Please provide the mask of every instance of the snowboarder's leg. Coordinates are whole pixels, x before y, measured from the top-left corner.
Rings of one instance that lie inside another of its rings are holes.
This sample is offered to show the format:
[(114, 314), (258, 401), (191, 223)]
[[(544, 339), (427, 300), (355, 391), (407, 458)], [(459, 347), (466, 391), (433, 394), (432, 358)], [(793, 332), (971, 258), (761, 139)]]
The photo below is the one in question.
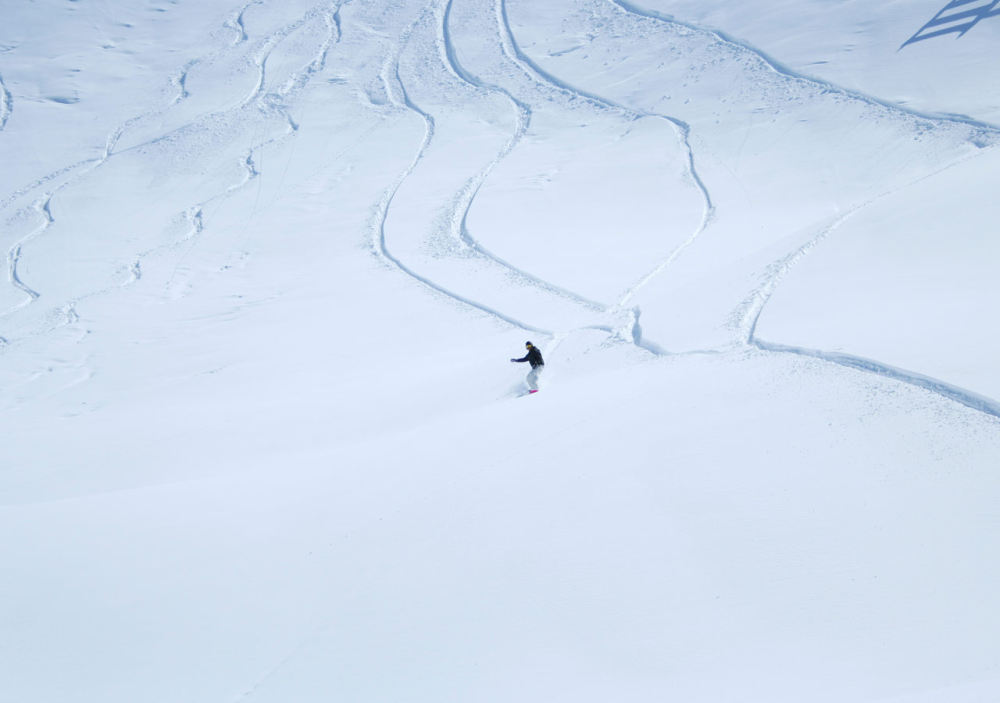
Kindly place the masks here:
[(539, 366), (531, 369), (526, 378), (526, 383), (530, 392), (537, 391), (538, 389), (538, 377), (543, 367)]

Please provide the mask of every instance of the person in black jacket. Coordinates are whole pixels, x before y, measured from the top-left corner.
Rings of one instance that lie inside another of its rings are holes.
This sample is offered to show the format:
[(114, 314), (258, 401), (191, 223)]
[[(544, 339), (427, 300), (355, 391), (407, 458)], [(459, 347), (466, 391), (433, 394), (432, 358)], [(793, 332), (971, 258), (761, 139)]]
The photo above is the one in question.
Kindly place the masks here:
[(538, 391), (538, 377), (544, 366), (544, 361), (540, 352), (529, 340), (525, 345), (527, 352), (525, 356), (519, 359), (512, 358), (511, 362), (517, 363), (528, 362), (531, 368), (526, 378), (526, 382), (531, 393)]

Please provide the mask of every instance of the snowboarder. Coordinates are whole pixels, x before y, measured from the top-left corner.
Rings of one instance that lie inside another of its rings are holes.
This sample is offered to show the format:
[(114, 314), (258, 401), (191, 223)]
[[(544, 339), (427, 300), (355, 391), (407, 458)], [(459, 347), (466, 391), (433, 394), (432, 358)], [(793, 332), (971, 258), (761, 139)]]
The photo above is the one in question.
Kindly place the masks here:
[(530, 393), (535, 393), (538, 389), (538, 378), (544, 366), (544, 362), (540, 351), (529, 341), (525, 343), (527, 351), (525, 356), (519, 359), (512, 358), (510, 361), (514, 363), (529, 362), (531, 369), (526, 378), (526, 382)]

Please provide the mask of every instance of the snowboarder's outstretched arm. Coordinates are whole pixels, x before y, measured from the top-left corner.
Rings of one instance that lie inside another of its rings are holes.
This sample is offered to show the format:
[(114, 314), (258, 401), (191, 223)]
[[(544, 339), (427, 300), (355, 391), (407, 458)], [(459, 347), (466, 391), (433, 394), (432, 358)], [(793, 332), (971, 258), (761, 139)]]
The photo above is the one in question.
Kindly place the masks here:
[(511, 362), (519, 363), (524, 362), (529, 362), (533, 368), (544, 365), (544, 362), (540, 351), (530, 343), (526, 343), (527, 353), (524, 357), (518, 359), (512, 357)]

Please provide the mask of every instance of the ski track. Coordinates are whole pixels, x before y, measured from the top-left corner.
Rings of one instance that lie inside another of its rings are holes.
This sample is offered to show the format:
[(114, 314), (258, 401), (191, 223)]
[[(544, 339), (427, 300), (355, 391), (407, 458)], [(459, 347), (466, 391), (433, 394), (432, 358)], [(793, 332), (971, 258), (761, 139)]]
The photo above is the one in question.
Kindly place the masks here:
[(435, 122), (432, 116), (420, 108), (410, 99), (400, 75), (401, 56), (417, 26), (426, 20), (434, 6), (429, 4), (398, 38), (394, 51), (390, 51), (380, 75), (389, 103), (394, 109), (408, 111), (418, 116), (424, 124), (424, 135), (411, 162), (389, 187), (376, 207), (373, 248), (379, 257), (418, 282), (435, 292), (494, 317), (514, 327), (551, 337), (553, 332), (536, 327), (458, 293), (417, 272), (392, 253), (387, 241), (386, 224), (393, 201), (407, 179), (411, 177), (418, 167), (435, 136)]
[[(900, 189), (896, 189), (859, 204), (838, 218), (799, 248), (772, 264), (763, 285), (751, 294), (751, 298), (743, 307), (741, 345), (772, 353), (789, 353), (822, 360), (877, 375), (922, 388), (947, 399), (1000, 419), (1000, 402), (931, 377), (858, 356), (767, 342), (756, 337), (757, 322), (778, 284), (790, 270), (844, 222), (862, 209)], [(641, 8), (626, 0), (605, 0), (621, 11), (648, 20), (681, 27), (708, 36), (753, 57), (774, 73), (790, 81), (819, 88), (821, 94), (834, 93), (895, 114), (933, 123), (950, 123), (970, 128), (968, 142), (981, 150), (995, 145), (1000, 134), (1000, 127), (961, 115), (937, 115), (914, 110), (819, 79), (800, 74), (782, 65), (757, 48), (733, 38), (721, 31), (708, 29), (653, 11)], [(714, 210), (709, 190), (698, 176), (690, 141), (690, 126), (683, 120), (636, 110), (573, 86), (548, 73), (529, 58), (515, 43), (514, 48), (519, 59), (534, 72), (554, 85), (589, 101), (645, 116), (658, 116), (668, 120), (680, 130), (690, 158), (691, 175), (703, 193), (705, 208), (703, 219), (697, 231), (626, 292), (618, 305), (624, 307), (640, 288), (668, 268), (698, 237), (710, 223)], [(644, 344), (639, 323), (640, 309), (633, 309), (632, 342), (657, 354), (669, 353), (648, 342)], [(936, 173), (976, 156), (975, 154), (953, 162)], [(503, 18), (510, 32), (510, 25), (504, 5)], [(930, 177), (932, 172), (917, 181)], [(708, 350), (713, 353), (725, 350)]]
[[(458, 59), (448, 24), (454, 0), (446, 0), (439, 12), (438, 48), (444, 65), (453, 76), (474, 89), (503, 95), (511, 104), (515, 117), (514, 132), (495, 157), (470, 179), (457, 196), (451, 220), (452, 235), (476, 255), (506, 269), (521, 280), (554, 295), (564, 296), (592, 310), (627, 317), (627, 325), (596, 324), (578, 328), (600, 330), (658, 355), (670, 354), (642, 336), (639, 309), (625, 307), (644, 286), (668, 269), (708, 228), (715, 210), (710, 191), (698, 173), (689, 124), (673, 116), (637, 109), (571, 85), (543, 69), (521, 49), (509, 21), (506, 0), (496, 0), (494, 5), (502, 53), (532, 81), (601, 110), (612, 111), (631, 121), (646, 118), (666, 120), (673, 128), (686, 154), (686, 172), (704, 201), (702, 220), (692, 234), (640, 279), (628, 287), (614, 306), (606, 307), (536, 277), (495, 256), (475, 240), (468, 231), (467, 220), (478, 193), (498, 165), (515, 149), (529, 129), (533, 108), (501, 86), (482, 81), (466, 70)], [(263, 112), (272, 109), (283, 115), (288, 124), (288, 133), (251, 147), (242, 162), (245, 178), (185, 211), (191, 228), (179, 242), (139, 253), (127, 268), (128, 278), (123, 287), (142, 279), (142, 259), (163, 247), (192, 242), (204, 232), (204, 207), (220, 198), (225, 198), (261, 176), (253, 153), (295, 134), (299, 128), (285, 102), (325, 68), (331, 48), (343, 38), (340, 10), (349, 0), (310, 9), (304, 16), (261, 39), (253, 58), (257, 72), (256, 84), (239, 106), (226, 111), (199, 116), (198, 122), (255, 105)], [(1000, 402), (932, 377), (859, 356), (770, 342), (756, 337), (757, 324), (774, 291), (789, 271), (852, 216), (897, 189), (861, 203), (823, 228), (815, 237), (770, 266), (764, 281), (743, 307), (739, 325), (742, 345), (768, 353), (792, 354), (820, 360), (905, 383), (999, 419)], [(390, 209), (402, 185), (416, 172), (435, 136), (435, 119), (412, 101), (400, 76), (400, 58), (418, 24), (427, 20), (436, 5), (428, 4), (397, 40), (380, 74), (391, 107), (420, 117), (425, 131), (412, 160), (389, 186), (375, 207), (372, 247), (381, 259), (436, 293), (526, 331), (547, 336), (556, 346), (574, 330), (545, 330), (464, 296), (415, 271), (393, 254), (387, 241), (386, 224)], [(969, 141), (981, 149), (1000, 138), (1000, 127), (964, 116), (924, 113), (793, 71), (758, 49), (717, 29), (704, 28), (623, 0), (605, 0), (619, 10), (650, 21), (662, 22), (705, 35), (752, 57), (781, 77), (918, 120), (962, 125), (971, 129)], [(112, 160), (122, 135), (137, 123), (163, 113), (189, 97), (186, 84), (189, 70), (215, 53), (188, 62), (172, 80), (178, 93), (167, 107), (130, 118), (109, 133), (102, 157), (68, 165), (8, 195), (0, 204), (0, 212), (32, 192), (66, 175), (67, 179), (32, 205), (44, 222), (7, 251), (9, 283), (27, 296), (26, 306), (43, 295), (22, 280), (19, 270), (23, 244), (41, 235), (55, 223), (50, 208), (52, 197)], [(317, 17), (323, 17), (328, 35), (313, 61), (273, 93), (265, 92), (268, 78), (267, 63), (276, 46)], [(235, 33), (232, 48), (251, 41), (245, 26), (245, 13), (264, 0), (253, 0), (245, 4), (224, 26)], [(4, 130), (13, 111), (13, 100), (0, 75), (0, 130)], [(80, 320), (75, 308), (79, 301), (107, 291), (101, 290), (78, 297), (61, 308), (64, 325)], [(130, 149), (163, 141), (190, 124)], [(13, 343), (9, 337), (0, 336), (0, 349)]]
[(13, 245), (8, 254), (8, 277), (11, 284), (27, 295), (27, 300), (16, 308), (22, 307), (38, 299), (41, 294), (24, 282), (19, 275), (18, 268), (21, 258), (22, 246), (29, 241), (39, 236), (53, 224), (54, 220), (50, 210), (51, 194), (43, 199), (36, 202), (33, 207), (43, 220), (41, 225)]
[(245, 25), (245, 16), (250, 7), (262, 4), (262, 0), (252, 0), (240, 8), (240, 9), (230, 20), (225, 23), (225, 27), (233, 30), (236, 34), (231, 45), (235, 46), (250, 40)]
[[(519, 47), (508, 19), (504, 0), (499, 0), (494, 5), (502, 53), (535, 84), (565, 95), (571, 101), (581, 100), (602, 111), (610, 111), (628, 121), (646, 118), (664, 119), (670, 123), (687, 155), (686, 172), (699, 190), (705, 202), (702, 221), (692, 235), (637, 284), (627, 289), (624, 299), (610, 307), (585, 298), (537, 277), (494, 255), (471, 236), (467, 225), (468, 215), (481, 188), (495, 168), (512, 152), (527, 131), (532, 113), (531, 106), (504, 88), (478, 79), (460, 64), (448, 25), (454, 0), (447, 0), (440, 10), (438, 48), (441, 60), (451, 75), (476, 90), (501, 94), (511, 103), (516, 116), (516, 126), (513, 134), (494, 159), (469, 180), (457, 197), (452, 218), (452, 236), (481, 258), (500, 266), (521, 281), (554, 295), (567, 298), (591, 311), (626, 320), (624, 324), (592, 324), (579, 328), (601, 330), (613, 337), (632, 343), (656, 355), (666, 354), (659, 346), (642, 339), (638, 310), (624, 310), (624, 303), (643, 285), (673, 262), (706, 228), (714, 210), (709, 192), (698, 174), (689, 140), (690, 130), (685, 123), (669, 116), (635, 110), (601, 97), (585, 93), (546, 73), (531, 61)], [(425, 124), (424, 138), (413, 161), (388, 190), (377, 207), (375, 247), (380, 256), (399, 269), (432, 289), (523, 329), (548, 335), (557, 343), (569, 333), (544, 330), (516, 319), (501, 311), (474, 301), (416, 272), (391, 252), (385, 226), (392, 203), (401, 186), (417, 169), (435, 136), (435, 119), (411, 100), (399, 74), (400, 55), (421, 18), (432, 10), (428, 7), (403, 35), (389, 69), (383, 71), (382, 79), (391, 104), (417, 114)]]
[[(99, 163), (101, 159), (85, 159), (60, 169), (38, 179), (20, 188), (9, 195), (5, 199), (0, 202), (0, 211), (7, 209), (18, 200), (39, 189), (60, 177), (78, 170), (84, 170), (88, 171)], [(80, 176), (74, 176), (73, 178), (74, 182)]]
[(184, 65), (177, 76), (172, 79), (172, 83), (178, 87), (178, 93), (168, 107), (173, 107), (190, 96), (186, 86), (188, 75), (193, 68), (208, 59), (223, 53), (226, 49), (230, 49), (248, 41), (249, 36), (246, 30), (244, 16), (251, 6), (262, 4), (262, 0), (252, 0), (240, 8), (233, 16), (224, 23), (223, 27), (233, 32), (235, 36), (229, 46), (224, 49), (220, 49), (206, 56), (196, 58), (191, 60)]
[[(105, 145), (102, 156), (96, 159), (86, 159), (57, 170), (13, 192), (0, 202), (0, 211), (6, 209), (19, 199), (65, 174), (78, 169), (84, 169), (72, 179), (75, 183), (90, 171), (103, 165), (114, 154), (130, 151), (158, 143), (190, 126), (190, 123), (160, 136), (116, 153), (115, 148), (122, 137), (129, 128), (145, 120), (164, 115), (169, 110), (190, 96), (186, 86), (188, 75), (193, 68), (206, 60), (222, 54), (227, 49), (218, 49), (204, 56), (190, 60), (182, 68), (178, 74), (170, 79), (170, 83), (177, 87), (177, 95), (163, 108), (131, 117), (113, 129), (105, 140)], [(227, 21), (224, 26), (238, 33), (237, 38), (232, 42), (232, 46), (236, 46), (248, 40), (242, 17), (250, 6), (261, 4), (263, 0), (253, 0), (239, 11), (235, 17)], [(4, 87), (4, 93), (9, 96)]]
[[(41, 235), (55, 223), (50, 208), (52, 198), (65, 189), (70, 188), (95, 170), (109, 163), (115, 155), (162, 142), (197, 123), (213, 120), (224, 114), (237, 112), (254, 103), (263, 113), (276, 108), (287, 120), (290, 128), (283, 137), (273, 138), (255, 146), (258, 151), (296, 133), (299, 127), (285, 107), (285, 101), (303, 89), (315, 75), (325, 68), (330, 49), (341, 39), (339, 9), (350, 0), (339, 1), (315, 7), (298, 20), (266, 36), (254, 58), (258, 71), (258, 80), (254, 90), (239, 106), (222, 112), (209, 113), (168, 133), (118, 152), (114, 148), (129, 128), (150, 118), (162, 115), (189, 96), (186, 87), (187, 75), (191, 68), (203, 61), (205, 57), (190, 60), (171, 81), (178, 87), (178, 93), (166, 107), (132, 117), (113, 129), (106, 140), (102, 156), (98, 159), (86, 160), (58, 170), (18, 190), (0, 203), (0, 212), (35, 190), (66, 174), (73, 174), (32, 206), (44, 219), (43, 224), (13, 245), (8, 252), (8, 278), (10, 284), (28, 296), (25, 303), (0, 315), (0, 319), (42, 297), (42, 293), (23, 282), (18, 270), (24, 244)], [(62, 308), (72, 312), (60, 316), (61, 320), (55, 327), (70, 325), (80, 320), (74, 308), (81, 301), (132, 285), (141, 279), (141, 261), (151, 255), (186, 243), (190, 246), (177, 262), (167, 285), (171, 288), (183, 260), (205, 228), (204, 208), (213, 202), (229, 196), (260, 176), (253, 157), (255, 147), (251, 146), (249, 152), (240, 162), (245, 174), (243, 179), (222, 191), (186, 209), (184, 216), (190, 223), (189, 231), (178, 241), (154, 247), (137, 253), (131, 263), (123, 267), (127, 279), (118, 286), (104, 287), (75, 297)], [(327, 28), (327, 36), (315, 57), (299, 72), (293, 73), (283, 86), (273, 93), (264, 94), (263, 89), (266, 84), (266, 62), (273, 50), (296, 31), (321, 16)], [(238, 32), (232, 47), (249, 42), (243, 18), (250, 6), (262, 4), (262, 0), (254, 0), (242, 8), (225, 26)], [(3, 337), (0, 349), (14, 343), (11, 337)], [(206, 56), (212, 57), (224, 50), (215, 50)]]
[(1000, 126), (974, 119), (964, 115), (927, 113), (903, 106), (862, 92), (849, 89), (826, 80), (800, 73), (782, 64), (757, 47), (735, 38), (721, 30), (706, 28), (693, 23), (680, 20), (673, 16), (641, 7), (628, 0), (605, 0), (623, 11), (646, 19), (684, 28), (699, 34), (711, 36), (719, 42), (732, 47), (743, 53), (754, 57), (771, 71), (789, 80), (814, 86), (825, 92), (836, 94), (851, 99), (923, 120), (934, 122), (946, 122), (968, 126), (979, 132), (1000, 136)]
[(2, 74), (0, 74), (0, 131), (4, 130), (10, 117), (13, 112), (13, 99), (3, 80)]
[(639, 290), (664, 271), (703, 234), (712, 219), (715, 209), (710, 192), (700, 175), (696, 166), (695, 154), (690, 140), (691, 130), (687, 123), (673, 116), (633, 108), (610, 99), (578, 88), (548, 72), (531, 59), (518, 44), (510, 22), (505, 0), (499, 0), (499, 18), (510, 41), (510, 50), (523, 71), (530, 76), (574, 97), (601, 109), (613, 111), (632, 121), (643, 118), (659, 119), (668, 122), (674, 131), (686, 155), (686, 168), (687, 174), (703, 199), (703, 212), (701, 221), (692, 234), (661, 261), (655, 265), (651, 271), (627, 288), (611, 310), (627, 315), (629, 322), (626, 326), (616, 328), (615, 336), (626, 339), (656, 355), (664, 355), (664, 350), (650, 340), (644, 340), (638, 322), (641, 311), (637, 309), (625, 310), (629, 302)]
[(742, 341), (744, 345), (767, 352), (794, 354), (818, 359), (865, 372), (872, 373), (924, 389), (983, 413), (1000, 418), (1000, 402), (929, 376), (890, 365), (873, 359), (841, 352), (833, 352), (765, 341), (757, 336), (756, 331), (761, 316), (779, 284), (793, 268), (848, 220), (873, 204), (979, 156), (973, 153), (904, 185), (880, 194), (854, 207), (834, 220), (803, 245), (785, 257), (771, 264), (763, 283), (752, 295), (741, 318)]
[[(532, 114), (531, 106), (504, 88), (478, 79), (461, 65), (448, 26), (453, 1), (446, 0), (438, 17), (439, 31), (437, 45), (440, 60), (451, 75), (477, 91), (502, 94), (511, 104), (516, 116), (515, 132), (489, 164), (469, 179), (457, 197), (452, 212), (452, 237), (481, 259), (500, 267), (517, 280), (557, 297), (565, 298), (591, 312), (626, 320), (625, 324), (597, 322), (562, 331), (544, 329), (516, 318), (498, 309), (473, 300), (418, 272), (391, 252), (385, 226), (391, 206), (403, 183), (414, 174), (434, 139), (437, 130), (434, 118), (410, 98), (399, 72), (400, 57), (414, 30), (434, 6), (429, 5), (400, 38), (396, 53), (382, 72), (382, 80), (391, 105), (417, 114), (425, 124), (424, 138), (413, 161), (390, 187), (376, 209), (376, 226), (373, 246), (379, 256), (401, 271), (435, 291), (526, 331), (546, 335), (551, 341), (545, 352), (550, 352), (574, 331), (599, 330), (618, 340), (636, 345), (655, 355), (666, 354), (660, 347), (641, 338), (637, 310), (622, 310), (620, 305), (609, 307), (539, 278), (494, 255), (471, 236), (467, 226), (468, 215), (483, 184), (503, 159), (511, 153), (527, 131)], [(570, 103), (581, 98), (600, 110), (613, 112), (628, 121), (649, 117), (668, 119), (658, 115), (642, 114), (606, 100), (585, 95), (535, 70), (523, 60), (510, 26), (502, 0), (494, 4), (501, 51), (535, 85), (566, 95)], [(693, 154), (688, 146), (688, 171), (710, 204), (710, 199), (693, 166)], [(670, 119), (676, 134), (680, 125)], [(705, 227), (704, 222), (694, 237)]]
[[(777, 344), (756, 338), (756, 327), (763, 310), (780, 281), (791, 269), (851, 216), (891, 193), (885, 193), (858, 205), (823, 229), (800, 248), (772, 264), (764, 284), (753, 293), (742, 319), (742, 346), (755, 348), (764, 352), (796, 354), (875, 374), (925, 389), (942, 397), (995, 417), (1000, 417), (1000, 402), (928, 376), (855, 355)], [(651, 21), (662, 22), (709, 36), (755, 58), (773, 72), (790, 81), (819, 88), (821, 93), (834, 93), (892, 113), (934, 123), (950, 123), (970, 128), (969, 143), (981, 149), (989, 147), (1000, 134), (1000, 127), (960, 115), (935, 115), (907, 108), (818, 79), (800, 74), (781, 65), (759, 49), (737, 40), (718, 30), (710, 30), (652, 11), (643, 9), (625, 0), (606, 0), (620, 10)], [(710, 192), (698, 174), (690, 138), (690, 125), (674, 117), (634, 109), (593, 93), (578, 88), (542, 69), (517, 44), (507, 15), (505, 0), (500, 0), (502, 19), (512, 40), (513, 53), (526, 69), (554, 86), (593, 104), (621, 110), (627, 115), (665, 118), (678, 129), (689, 156), (689, 174), (701, 191), (705, 202), (703, 218), (697, 230), (645, 276), (625, 292), (618, 305), (622, 308), (645, 285), (668, 268), (707, 228), (715, 211)], [(643, 339), (639, 320), (642, 311), (633, 307), (631, 336), (633, 343), (661, 356), (670, 353)], [(949, 168), (966, 159), (961, 159), (945, 167)], [(720, 353), (725, 350), (707, 350), (711, 353)]]
[(452, 233), (454, 238), (481, 257), (503, 268), (525, 284), (534, 286), (547, 292), (570, 300), (593, 312), (606, 312), (606, 306), (536, 276), (497, 256), (472, 237), (468, 228), (468, 217), (476, 197), (489, 176), (522, 140), (529, 128), (532, 112), (530, 105), (520, 100), (505, 88), (480, 80), (467, 71), (458, 59), (456, 50), (450, 34), (449, 20), (454, 0), (448, 0), (440, 20), (440, 51), (443, 62), (454, 77), (478, 91), (500, 94), (511, 103), (516, 119), (515, 131), (494, 159), (468, 181), (459, 196), (452, 218)]
[(990, 398), (926, 375), (892, 366), (878, 361), (855, 355), (820, 350), (768, 342), (755, 338), (752, 343), (753, 347), (765, 352), (790, 354), (817, 359), (842, 366), (885, 377), (895, 381), (927, 390), (934, 394), (1000, 420), (1000, 402)]
[[(535, 84), (564, 95), (571, 101), (581, 101), (600, 110), (614, 113), (629, 121), (647, 118), (665, 120), (670, 124), (686, 156), (685, 171), (699, 192), (704, 202), (701, 222), (691, 235), (637, 282), (628, 288), (614, 306), (606, 306), (538, 278), (498, 257), (477, 242), (468, 231), (468, 215), (482, 186), (501, 161), (515, 148), (527, 131), (532, 112), (530, 105), (517, 98), (507, 89), (478, 79), (461, 65), (447, 26), (454, 0), (446, 0), (440, 16), (439, 51), (443, 62), (453, 76), (477, 90), (499, 93), (511, 102), (517, 116), (517, 125), (512, 136), (493, 160), (468, 181), (458, 196), (452, 219), (453, 237), (479, 256), (502, 267), (524, 282), (561, 297), (566, 297), (593, 312), (600, 312), (623, 322), (587, 325), (580, 329), (600, 329), (613, 338), (633, 344), (657, 356), (662, 356), (668, 353), (653, 342), (643, 338), (639, 323), (640, 309), (626, 309), (627, 303), (639, 290), (673, 263), (708, 227), (714, 212), (711, 194), (698, 173), (688, 125), (675, 117), (631, 108), (606, 98), (579, 89), (551, 75), (529, 58), (519, 46), (508, 17), (505, 0), (498, 0), (494, 4), (502, 51), (519, 70)], [(378, 222), (375, 248), (381, 256), (402, 271), (435, 290), (523, 329), (548, 335), (558, 342), (568, 333), (543, 330), (461, 295), (418, 273), (390, 252), (385, 229), (389, 209), (403, 182), (414, 173), (434, 138), (434, 119), (411, 101), (399, 75), (399, 56), (420, 18), (402, 36), (389, 78), (383, 71), (383, 82), (393, 105), (405, 108), (419, 115), (425, 124), (425, 136), (415, 159), (391, 187), (377, 208)], [(390, 85), (397, 85), (400, 93), (396, 98)]]
[[(224, 190), (188, 208), (184, 215), (190, 224), (189, 232), (178, 242), (159, 246), (140, 253), (133, 271), (139, 271), (138, 261), (162, 250), (185, 243), (189, 245), (176, 263), (167, 284), (168, 289), (174, 289), (182, 264), (205, 229), (205, 209), (215, 202), (227, 198), (263, 175), (254, 158), (254, 153), (294, 136), (300, 127), (287, 109), (286, 101), (305, 88), (313, 77), (325, 69), (330, 50), (341, 38), (339, 15), (342, 5), (351, 0), (340, 0), (340, 2), (314, 7), (302, 17), (263, 38), (253, 59), (258, 71), (258, 79), (254, 89), (240, 105), (226, 112), (237, 112), (255, 105), (263, 114), (273, 108), (282, 114), (290, 127), (285, 134), (262, 142), (254, 148), (253, 144), (240, 162), (245, 177)], [(265, 92), (267, 62), (273, 52), (282, 42), (304, 26), (321, 16), (328, 32), (316, 55), (301, 71), (292, 74), (280, 88), (273, 92)], [(243, 7), (229, 26), (237, 28), (240, 32), (233, 46), (250, 42), (242, 19), (250, 6), (262, 4), (262, 0), (255, 0)], [(211, 120), (224, 113), (211, 113), (200, 120)], [(139, 276), (134, 276), (129, 283), (139, 280)]]

